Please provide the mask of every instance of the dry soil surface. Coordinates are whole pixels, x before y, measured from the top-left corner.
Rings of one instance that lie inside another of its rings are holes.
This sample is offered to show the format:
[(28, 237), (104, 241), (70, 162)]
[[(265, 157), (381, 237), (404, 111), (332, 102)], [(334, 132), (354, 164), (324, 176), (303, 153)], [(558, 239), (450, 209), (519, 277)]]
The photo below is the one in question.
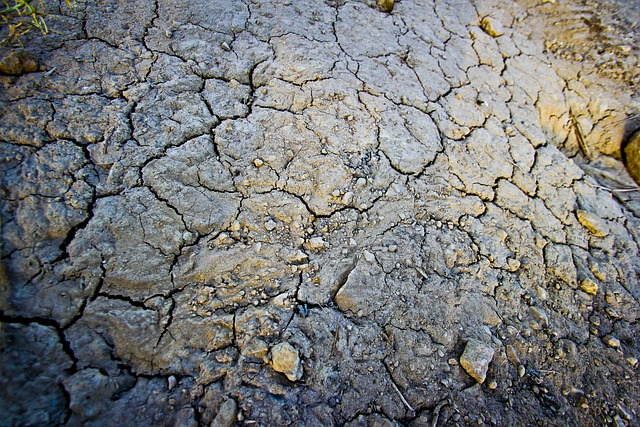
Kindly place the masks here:
[(52, 7), (47, 37), (32, 33), (23, 39), (27, 52), (40, 63), (35, 72), (0, 76), (0, 178), (2, 182), (0, 300), (0, 425), (138, 426), (263, 426), (639, 425), (640, 194), (623, 166), (621, 144), (640, 122), (638, 0), (401, 0), (386, 14), (373, 1), (339, 0), (102, 0)]

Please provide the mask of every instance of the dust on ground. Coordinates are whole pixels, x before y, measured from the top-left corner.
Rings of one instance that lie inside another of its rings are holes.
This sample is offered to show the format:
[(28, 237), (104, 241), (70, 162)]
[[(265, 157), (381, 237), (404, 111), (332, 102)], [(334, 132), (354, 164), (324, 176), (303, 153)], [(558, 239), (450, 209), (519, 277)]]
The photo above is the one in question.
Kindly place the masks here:
[(525, 0), (400, 0), (388, 14), (373, 1), (230, 1), (107, 0), (53, 8), (48, 37), (27, 36), (26, 55), (39, 66), (0, 76), (2, 213), (2, 268), (0, 276), (0, 425), (248, 425), (409, 425), (638, 425), (640, 389), (638, 362), (640, 195), (624, 167), (621, 145), (638, 125), (638, 2)]

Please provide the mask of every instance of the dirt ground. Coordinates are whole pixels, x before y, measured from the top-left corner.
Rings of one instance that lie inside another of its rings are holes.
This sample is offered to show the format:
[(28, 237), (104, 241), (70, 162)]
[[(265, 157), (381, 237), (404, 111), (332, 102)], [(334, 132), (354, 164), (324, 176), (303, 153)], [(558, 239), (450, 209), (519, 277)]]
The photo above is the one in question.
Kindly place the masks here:
[(640, 426), (639, 335), (640, 305), (640, 191), (625, 168), (624, 142), (640, 124), (640, 0), (399, 0), (385, 13), (374, 0), (103, 0), (51, 7), (50, 35), (29, 34), (22, 40), (37, 69), (0, 76), (0, 177), (2, 181), (0, 299), (0, 426), (339, 426), (567, 426)]

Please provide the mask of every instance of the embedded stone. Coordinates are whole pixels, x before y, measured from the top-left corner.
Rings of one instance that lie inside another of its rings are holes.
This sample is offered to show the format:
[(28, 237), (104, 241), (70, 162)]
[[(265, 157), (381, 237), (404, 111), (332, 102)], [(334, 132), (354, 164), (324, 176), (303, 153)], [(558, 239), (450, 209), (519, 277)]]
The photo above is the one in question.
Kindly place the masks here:
[(303, 371), (298, 350), (294, 348), (291, 344), (286, 342), (275, 345), (271, 350), (271, 367), (277, 372), (285, 374), (290, 381), (297, 381), (302, 377)]
[(460, 363), (467, 373), (480, 383), (485, 381), (488, 368), (494, 354), (494, 349), (479, 341), (472, 339), (468, 341), (464, 351), (460, 359)]
[(378, 7), (379, 7), (381, 11), (386, 12), (388, 13), (392, 11), (394, 4), (394, 0), (378, 0)]
[(220, 407), (216, 416), (211, 424), (211, 427), (231, 427), (235, 425), (237, 418), (237, 404), (234, 399), (230, 398), (223, 403)]
[(598, 290), (598, 284), (590, 279), (588, 278), (584, 278), (580, 284), (580, 288), (585, 292), (592, 295), (596, 295)]
[(640, 130), (636, 130), (631, 136), (628, 140), (624, 148), (625, 160), (625, 164), (630, 175), (636, 182), (640, 184)]

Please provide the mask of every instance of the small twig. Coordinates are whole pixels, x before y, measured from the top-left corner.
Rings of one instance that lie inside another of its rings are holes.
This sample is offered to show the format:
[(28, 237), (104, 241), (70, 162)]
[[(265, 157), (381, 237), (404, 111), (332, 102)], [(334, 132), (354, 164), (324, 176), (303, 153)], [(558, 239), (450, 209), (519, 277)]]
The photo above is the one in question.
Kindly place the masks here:
[(410, 412), (415, 413), (415, 411), (412, 407), (404, 397), (397, 386), (396, 385), (392, 378), (391, 380), (391, 384), (394, 389), (398, 394), (405, 406), (408, 408)]
[(448, 398), (439, 402), (436, 406), (434, 410), (434, 414), (433, 418), (431, 422), (431, 427), (436, 427), (437, 425), (441, 410), (446, 405), (450, 405), (451, 403), (449, 399)]
[(617, 189), (607, 187), (603, 186), (598, 186), (596, 187), (602, 189), (607, 190), (613, 192), (629, 192), (640, 191), (640, 187), (631, 188)]
[(590, 169), (592, 173), (596, 173), (602, 177), (608, 179), (617, 183), (621, 185), (626, 185), (626, 188), (611, 188), (606, 186), (598, 185), (589, 185), (592, 187), (613, 192), (627, 192), (640, 191), (640, 186), (633, 187), (629, 187), (627, 182), (620, 181), (621, 179), (606, 171), (588, 164), (584, 164), (580, 166), (584, 167), (582, 168)]
[(415, 267), (415, 269), (423, 279), (428, 280), (428, 277), (424, 271), (417, 267)]
[(337, 344), (339, 337), (339, 332), (341, 325), (341, 319), (337, 324), (332, 345), (331, 354), (332, 356), (334, 353), (334, 352), (337, 348)]

